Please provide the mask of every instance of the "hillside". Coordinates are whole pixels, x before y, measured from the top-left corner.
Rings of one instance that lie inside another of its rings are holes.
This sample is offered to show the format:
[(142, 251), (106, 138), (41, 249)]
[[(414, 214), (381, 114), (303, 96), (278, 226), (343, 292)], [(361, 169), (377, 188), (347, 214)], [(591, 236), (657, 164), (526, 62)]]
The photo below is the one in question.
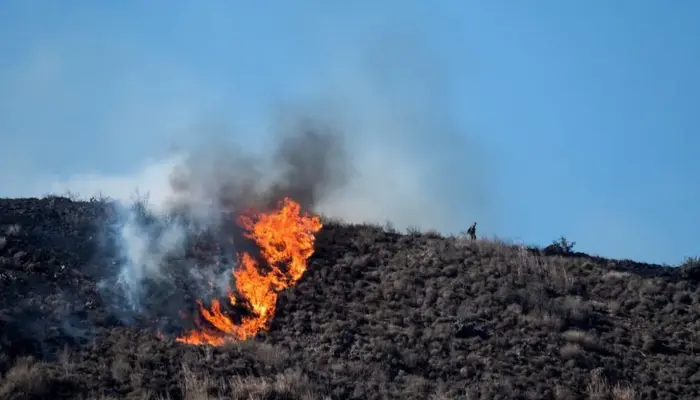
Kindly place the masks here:
[[(207, 399), (211, 398), (266, 399), (700, 399), (700, 290), (697, 270), (671, 268), (571, 254), (551, 255), (547, 252), (488, 240), (472, 241), (429, 234), (402, 235), (374, 226), (326, 223), (317, 236), (314, 253), (305, 274), (295, 286), (281, 292), (270, 330), (246, 341), (217, 347), (186, 345), (173, 340), (178, 326), (172, 319), (124, 318), (113, 311), (95, 282), (113, 264), (99, 232), (115, 215), (106, 202), (79, 202), (55, 197), (40, 199), (3, 199), (0, 203), (0, 399)], [(194, 310), (195, 298), (174, 296), (170, 290), (155, 291), (152, 309), (173, 304), (187, 312)]]

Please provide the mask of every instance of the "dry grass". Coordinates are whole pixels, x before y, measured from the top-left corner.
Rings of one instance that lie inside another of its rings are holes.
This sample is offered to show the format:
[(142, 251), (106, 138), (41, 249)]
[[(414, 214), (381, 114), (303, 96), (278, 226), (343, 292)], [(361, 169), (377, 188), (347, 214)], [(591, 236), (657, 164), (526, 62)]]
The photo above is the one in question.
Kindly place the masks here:
[(235, 376), (228, 379), (222, 378), (215, 378), (206, 374), (198, 374), (187, 365), (183, 365), (182, 370), (181, 390), (183, 400), (210, 400), (226, 398), (237, 400), (295, 399), (302, 400), (320, 400), (328, 398), (315, 393), (307, 376), (297, 370), (289, 370), (271, 377)]
[(588, 397), (589, 400), (634, 400), (638, 399), (636, 392), (634, 389), (627, 385), (618, 383), (611, 385), (603, 375), (601, 369), (596, 369), (591, 372), (591, 376), (586, 388)]
[(47, 394), (47, 386), (46, 384), (47, 378), (43, 363), (35, 361), (33, 357), (23, 357), (15, 361), (14, 366), (7, 371), (0, 383), (0, 399), (15, 399), (30, 398)]
[(312, 387), (307, 377), (299, 371), (293, 370), (284, 373), (275, 375), (271, 378), (239, 377), (232, 378), (229, 384), (232, 389), (231, 393), (234, 399), (245, 400), (243, 399), (260, 400), (277, 397), (278, 398), (295, 398), (305, 400), (313, 400), (324, 398), (314, 394)]
[(263, 364), (275, 368), (280, 367), (288, 357), (287, 351), (279, 347), (270, 344), (250, 341), (244, 341), (240, 342), (230, 342), (225, 345), (228, 349), (246, 353), (250, 355)]
[(599, 346), (596, 338), (592, 335), (588, 333), (578, 330), (568, 330), (562, 334), (563, 339), (570, 343), (578, 344), (585, 349), (597, 349)]

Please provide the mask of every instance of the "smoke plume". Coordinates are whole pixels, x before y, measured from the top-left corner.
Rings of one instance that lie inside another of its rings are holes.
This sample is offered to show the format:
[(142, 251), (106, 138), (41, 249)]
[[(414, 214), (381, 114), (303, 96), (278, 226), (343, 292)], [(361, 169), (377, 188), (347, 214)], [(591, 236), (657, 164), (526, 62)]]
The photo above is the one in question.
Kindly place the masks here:
[[(354, 223), (390, 223), (399, 230), (415, 227), (450, 233), (462, 231), (476, 219), (483, 226), (496, 230), (496, 207), (489, 187), (495, 165), (485, 157), (483, 143), (464, 131), (450, 110), (448, 84), (437, 78), (447, 75), (435, 67), (435, 58), (409, 52), (397, 62), (380, 62), (381, 57), (371, 54), (377, 73), (367, 73), (359, 63), (349, 62), (311, 89), (312, 96), (293, 97), (279, 113), (267, 116), (269, 130), (257, 129), (238, 136), (236, 131), (214, 132), (203, 129), (193, 131), (194, 144), (171, 156), (149, 162), (128, 175), (77, 175), (48, 187), (54, 193), (70, 191), (87, 197), (101, 192), (118, 200), (118, 217), (105, 231), (112, 248), (117, 249), (101, 286), (106, 297), (129, 315), (174, 315), (172, 310), (191, 309), (195, 298), (207, 299), (222, 293), (230, 282), (235, 252), (249, 250), (235, 222), (235, 215), (248, 209), (268, 209), (286, 195), (301, 203), (302, 209)], [(187, 252), (199, 251), (208, 239), (217, 246), (201, 252), (213, 255), (188, 262)], [(175, 290), (186, 290), (185, 296), (166, 296), (175, 300), (159, 302), (158, 293), (166, 294)]]
[[(155, 292), (170, 292), (169, 297), (189, 298), (188, 294), (205, 299), (225, 294), (231, 278), (230, 272), (237, 252), (248, 249), (251, 244), (245, 240), (234, 218), (248, 210), (266, 211), (274, 207), (283, 197), (291, 197), (307, 211), (313, 212), (319, 203), (348, 182), (351, 166), (346, 156), (343, 131), (304, 117), (274, 135), (275, 143), (268, 151), (257, 154), (247, 152), (231, 143), (217, 142), (195, 149), (189, 154), (178, 157), (168, 175), (168, 194), (160, 194), (158, 202), (152, 203), (148, 194), (137, 194), (131, 203), (116, 202), (116, 221), (106, 230), (110, 245), (117, 250), (114, 264), (116, 270), (104, 277), (100, 287), (123, 318), (146, 313), (150, 315), (173, 315), (187, 305), (168, 302), (159, 305)], [(210, 260), (184, 257), (194, 248), (216, 258)], [(174, 296), (172, 291), (184, 289), (174, 281), (184, 279), (187, 283), (182, 296)], [(197, 240), (205, 246), (217, 246), (217, 249), (202, 249)]]

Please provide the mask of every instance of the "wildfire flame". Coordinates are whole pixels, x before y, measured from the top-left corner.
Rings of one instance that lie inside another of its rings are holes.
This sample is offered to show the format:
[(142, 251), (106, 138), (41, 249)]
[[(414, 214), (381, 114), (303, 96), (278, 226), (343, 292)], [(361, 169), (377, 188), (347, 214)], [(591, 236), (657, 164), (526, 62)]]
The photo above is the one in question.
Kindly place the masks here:
[[(251, 315), (243, 316), (238, 325), (222, 311), (220, 300), (213, 299), (209, 310), (198, 300), (200, 314), (213, 328), (203, 325), (201, 320), (196, 320), (197, 329), (175, 339), (179, 342), (189, 344), (221, 345), (230, 340), (244, 340), (267, 328), (274, 315), (279, 292), (295, 284), (303, 275), (307, 268), (307, 262), (314, 251), (315, 234), (321, 229), (322, 225), (318, 217), (300, 215), (300, 205), (289, 198), (285, 198), (277, 211), (270, 213), (259, 213), (253, 216), (241, 216), (237, 218), (237, 223), (248, 232), (244, 235), (255, 241), (260, 250), (260, 256), (270, 270), (263, 274), (255, 258), (245, 252), (238, 255), (238, 267), (232, 271), (236, 294), (229, 288), (228, 299), (231, 305), (236, 305), (239, 299), (251, 310)], [(285, 270), (280, 268), (286, 266)]]

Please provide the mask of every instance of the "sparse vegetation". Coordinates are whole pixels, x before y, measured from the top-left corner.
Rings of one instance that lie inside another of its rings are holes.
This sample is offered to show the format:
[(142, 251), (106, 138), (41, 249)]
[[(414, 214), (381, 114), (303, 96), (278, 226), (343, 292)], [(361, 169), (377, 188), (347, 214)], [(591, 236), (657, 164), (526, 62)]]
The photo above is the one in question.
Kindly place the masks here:
[(0, 200), (0, 335), (0, 399), (252, 399), (654, 399), (700, 399), (700, 278), (696, 275), (697, 263), (674, 268), (587, 256), (573, 251), (574, 243), (563, 238), (543, 250), (493, 239), (441, 236), (435, 232), (400, 234), (391, 227), (346, 224), (326, 219), (307, 273), (296, 286), (282, 293), (271, 329), (248, 341), (214, 348), (182, 345), (169, 338), (160, 340), (151, 321), (135, 323), (115, 318), (95, 289), (95, 270), (110, 267), (107, 261), (95, 257), (96, 229), (113, 215), (107, 201), (76, 202), (60, 197), (41, 199)]
[(553, 255), (557, 254), (562, 255), (573, 254), (573, 249), (576, 243), (569, 240), (562, 235), (560, 238), (554, 241), (548, 246), (545, 248), (545, 252), (549, 255)]
[(700, 266), (700, 257), (695, 256), (697, 257), (687, 257), (685, 261), (679, 266), (682, 268), (696, 268)]

